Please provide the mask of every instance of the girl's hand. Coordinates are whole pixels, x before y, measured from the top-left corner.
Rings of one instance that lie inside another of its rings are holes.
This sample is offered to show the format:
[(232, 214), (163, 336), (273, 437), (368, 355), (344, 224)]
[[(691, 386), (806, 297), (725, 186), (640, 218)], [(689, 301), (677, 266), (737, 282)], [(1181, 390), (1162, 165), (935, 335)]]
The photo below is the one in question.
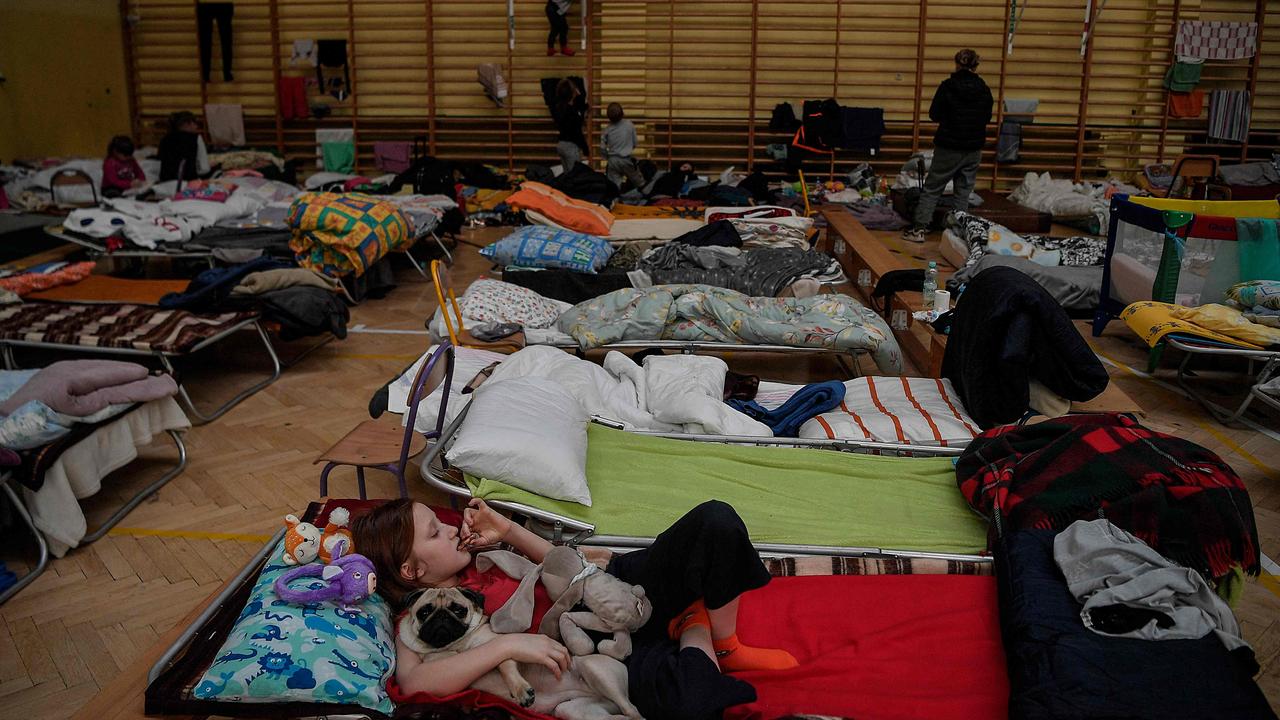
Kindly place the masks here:
[(496, 545), (505, 538), (511, 527), (511, 521), (488, 506), (483, 500), (476, 498), (470, 501), (469, 506), (464, 512), (461, 533), (463, 538), (461, 546), (466, 549)]
[(542, 665), (551, 671), (558, 680), (570, 667), (571, 657), (569, 651), (560, 643), (546, 636), (538, 634), (521, 633), (517, 634), (500, 635), (499, 639), (506, 644), (506, 653), (508, 658), (517, 662)]

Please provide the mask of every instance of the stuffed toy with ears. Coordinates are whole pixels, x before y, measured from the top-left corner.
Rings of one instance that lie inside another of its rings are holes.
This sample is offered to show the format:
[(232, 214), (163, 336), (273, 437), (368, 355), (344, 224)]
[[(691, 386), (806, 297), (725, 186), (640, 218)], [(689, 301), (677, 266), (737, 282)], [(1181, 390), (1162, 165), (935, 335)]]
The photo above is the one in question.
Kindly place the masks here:
[[(346, 612), (355, 612), (360, 609), (356, 605), (374, 593), (376, 586), (376, 576), (374, 566), (365, 556), (354, 554), (346, 555), (346, 542), (340, 542), (335, 546), (332, 564), (321, 565), (313, 563), (289, 570), (277, 578), (274, 585), (275, 593), (286, 602), (298, 604), (315, 603), (330, 600), (338, 601)], [(302, 577), (318, 577), (326, 584), (315, 589), (295, 590), (290, 588), (289, 583)]]
[[(486, 552), (477, 556), (477, 569), (484, 572), (495, 566), (511, 577), (522, 581), (511, 599), (490, 618), (490, 626), (498, 633), (525, 632), (531, 627), (534, 602), (534, 587), (540, 579), (554, 603), (544, 616), (537, 631), (560, 641), (576, 656), (600, 653), (622, 661), (632, 652), (630, 633), (645, 625), (652, 613), (652, 606), (642, 587), (630, 585), (610, 575), (586, 560), (580, 552), (568, 546), (558, 546), (548, 552), (542, 565), (536, 565), (521, 556), (505, 551)], [(584, 630), (612, 633), (612, 637), (596, 644)], [(587, 611), (572, 611), (579, 604), (585, 605)]]
[(284, 550), (282, 558), (283, 562), (289, 565), (304, 565), (312, 562), (317, 559), (321, 547), (322, 533), (316, 526), (310, 523), (301, 521), (294, 515), (290, 514), (285, 516), (285, 524), (288, 529), (284, 538)]
[(330, 563), (333, 558), (333, 550), (339, 542), (345, 542), (348, 555), (353, 551), (354, 545), (352, 532), (349, 528), (350, 514), (346, 508), (338, 507), (330, 512), (328, 522), (322, 530), (311, 523), (301, 521), (292, 514), (286, 516), (285, 523), (288, 528), (284, 541), (283, 561), (290, 565), (304, 565), (318, 559), (325, 564)]

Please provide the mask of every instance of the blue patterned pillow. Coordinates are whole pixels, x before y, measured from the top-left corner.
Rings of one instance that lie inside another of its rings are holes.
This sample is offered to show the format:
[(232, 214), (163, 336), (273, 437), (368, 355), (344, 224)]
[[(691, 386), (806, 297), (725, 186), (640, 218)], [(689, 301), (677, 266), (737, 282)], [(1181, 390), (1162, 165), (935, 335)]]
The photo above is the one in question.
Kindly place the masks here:
[[(360, 612), (348, 613), (333, 601), (300, 605), (289, 604), (278, 598), (273, 587), (276, 578), (293, 567), (280, 562), (282, 548), (277, 546), (259, 577), (245, 607), (212, 664), (195, 688), (194, 696), (201, 699), (253, 703), (295, 702), (352, 705), (390, 715), (394, 708), (384, 686), (394, 670), (395, 638), (389, 607), (377, 594), (363, 601)], [(290, 587), (304, 590), (308, 583), (319, 584), (319, 578), (296, 579)]]
[(591, 273), (603, 268), (615, 250), (607, 241), (600, 237), (552, 227), (535, 225), (521, 227), (502, 239), (483, 248), (480, 253), (498, 265), (570, 270)]

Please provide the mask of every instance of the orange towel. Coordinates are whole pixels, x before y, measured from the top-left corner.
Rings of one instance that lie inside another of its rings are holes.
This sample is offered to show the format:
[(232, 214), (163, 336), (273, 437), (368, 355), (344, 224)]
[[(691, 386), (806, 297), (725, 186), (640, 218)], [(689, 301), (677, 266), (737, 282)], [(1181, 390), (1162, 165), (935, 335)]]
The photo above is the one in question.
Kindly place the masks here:
[(160, 298), (169, 293), (185, 291), (190, 281), (185, 280), (144, 280), (124, 279), (103, 275), (90, 275), (78, 282), (31, 293), (26, 297), (37, 300), (64, 302), (117, 303), (156, 305)]

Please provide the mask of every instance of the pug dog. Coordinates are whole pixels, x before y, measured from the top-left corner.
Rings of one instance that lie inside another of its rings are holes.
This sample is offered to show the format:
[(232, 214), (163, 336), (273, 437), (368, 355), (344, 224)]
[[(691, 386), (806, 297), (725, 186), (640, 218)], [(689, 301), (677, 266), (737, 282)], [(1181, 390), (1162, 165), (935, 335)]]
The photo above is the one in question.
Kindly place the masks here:
[[(621, 661), (599, 654), (575, 657), (569, 669), (559, 679), (545, 666), (506, 660), (474, 682), (472, 688), (511, 700), (538, 713), (553, 715), (564, 720), (644, 720), (627, 696), (627, 670)], [(489, 626), (482, 595), (468, 588), (426, 588), (409, 595), (409, 611), (400, 618), (397, 632), (405, 646), (419, 654), (424, 661), (440, 659), (480, 646), (499, 636)]]

